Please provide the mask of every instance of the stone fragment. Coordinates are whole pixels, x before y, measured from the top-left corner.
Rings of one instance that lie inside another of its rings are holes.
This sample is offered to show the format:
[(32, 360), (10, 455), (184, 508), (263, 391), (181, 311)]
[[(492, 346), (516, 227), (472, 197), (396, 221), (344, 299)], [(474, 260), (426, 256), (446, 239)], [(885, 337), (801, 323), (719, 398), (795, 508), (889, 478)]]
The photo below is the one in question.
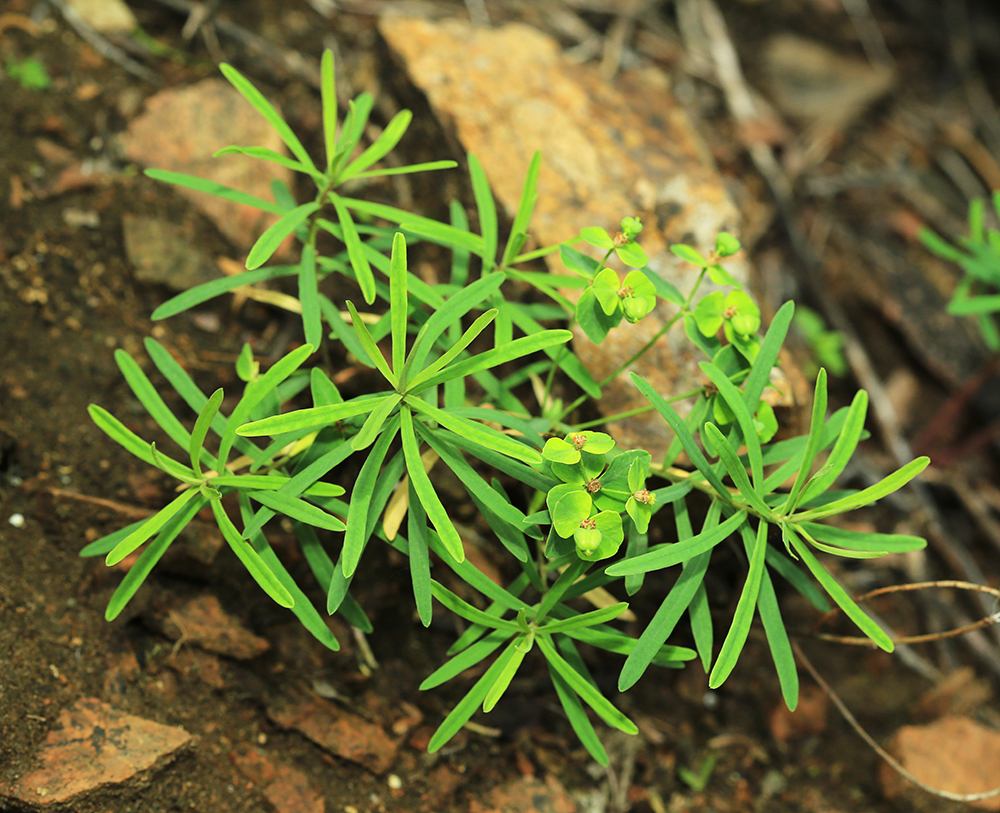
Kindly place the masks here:
[(0, 797), (37, 807), (46, 808), (71, 801), (76, 805), (98, 788), (122, 784), (148, 771), (161, 768), (193, 739), (183, 728), (163, 725), (119, 711), (95, 698), (82, 698), (61, 712), (39, 751), (40, 767), (18, 779), (10, 788), (0, 793)]
[(357, 715), (340, 709), (332, 704), (320, 699), (284, 700), (269, 706), (268, 715), (273, 721), (282, 727), (295, 729), (332, 754), (359, 764), (376, 775), (381, 775), (389, 770), (396, 758), (398, 743), (391, 739), (380, 726), (370, 722)]
[[(920, 781), (933, 788), (959, 794), (980, 793), (1000, 787), (1000, 732), (981, 725), (966, 717), (948, 716), (924, 726), (904, 726), (895, 733), (887, 748), (901, 764)], [(936, 811), (942, 809), (942, 800), (919, 789), (884, 763), (879, 768), (883, 791), (889, 799), (902, 798), (914, 811)], [(1000, 795), (970, 803), (975, 809), (1000, 811)]]
[(224, 611), (218, 599), (212, 595), (203, 595), (192, 599), (168, 611), (166, 617), (161, 622), (162, 631), (173, 640), (181, 640), (218, 654), (238, 659), (249, 659), (259, 656), (270, 648), (269, 642), (245, 629), (240, 622)]
[(126, 3), (121, 0), (68, 0), (68, 4), (76, 11), (88, 26), (101, 33), (107, 34), (128, 33), (134, 30), (138, 24), (134, 15)]
[[(123, 139), (124, 152), (129, 159), (145, 166), (190, 174), (234, 188), (271, 201), (270, 183), (275, 180), (290, 184), (292, 171), (273, 163), (236, 155), (212, 157), (215, 152), (228, 145), (263, 146), (280, 153), (286, 152), (279, 136), (226, 80), (208, 79), (185, 88), (164, 90), (147, 100), (145, 112), (133, 120)], [(246, 250), (275, 218), (256, 209), (191, 190), (173, 187), (187, 197), (213, 220), (222, 233), (236, 246)]]
[(474, 800), (470, 803), (469, 813), (577, 813), (578, 807), (558, 779), (551, 775), (547, 775), (544, 781), (533, 776), (522, 777), (495, 788), (489, 793), (487, 805)]
[[(707, 255), (719, 231), (739, 232), (740, 217), (700, 138), (668, 88), (666, 75), (656, 69), (624, 73), (611, 85), (594, 70), (563, 58), (557, 41), (524, 24), (480, 29), (456, 19), (440, 21), (386, 17), (379, 22), (382, 33), (443, 123), (452, 127), (464, 149), (475, 154), (486, 171), (497, 198), (510, 216), (516, 211), (527, 166), (536, 150), (543, 151), (532, 231), (537, 244), (547, 245), (572, 239), (584, 226), (602, 226), (614, 235), (624, 216), (640, 216), (645, 227), (638, 239), (650, 257), (650, 269), (687, 293), (699, 271), (670, 253), (667, 245), (684, 241)], [(633, 369), (645, 377), (659, 393), (674, 394), (700, 387), (703, 377), (696, 363), (702, 360), (678, 322)], [(661, 301), (654, 312), (633, 326), (624, 321), (599, 347), (578, 332), (573, 347), (595, 379), (602, 380), (645, 344), (677, 310)], [(654, 412), (611, 427), (621, 445), (649, 449), (655, 457), (666, 450), (672, 433)], [(624, 372), (606, 387), (599, 407), (608, 415), (646, 404)], [(726, 261), (726, 267), (741, 284), (748, 280), (748, 267), (741, 254)], [(556, 255), (549, 260), (553, 272), (564, 272)], [(580, 250), (598, 252), (579, 242)]]
[(263, 794), (278, 813), (325, 813), (325, 803), (322, 797), (310, 786), (304, 773), (282, 762), (271, 759), (262, 748), (245, 748), (231, 753), (230, 757), (237, 769), (257, 785), (261, 786)]
[(219, 277), (220, 273), (211, 257), (197, 245), (190, 228), (157, 218), (125, 213), (122, 219), (124, 243), (126, 254), (135, 271), (136, 279), (143, 282), (164, 285), (175, 291), (182, 291)]

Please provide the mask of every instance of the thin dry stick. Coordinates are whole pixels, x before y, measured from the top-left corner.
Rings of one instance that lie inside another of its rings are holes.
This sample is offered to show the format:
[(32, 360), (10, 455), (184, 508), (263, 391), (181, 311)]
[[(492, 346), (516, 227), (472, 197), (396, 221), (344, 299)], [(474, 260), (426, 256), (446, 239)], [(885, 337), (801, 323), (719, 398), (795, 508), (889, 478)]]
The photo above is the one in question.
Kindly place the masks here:
[(844, 718), (860, 737), (891, 767), (900, 775), (923, 790), (933, 795), (953, 801), (968, 803), (1000, 796), (1000, 787), (985, 792), (966, 794), (959, 794), (930, 787), (918, 779), (876, 742), (860, 724), (840, 698), (821, 676), (796, 642), (791, 642), (796, 657), (831, 700)]
[[(992, 587), (955, 580), (937, 580), (932, 581), (888, 586), (876, 589), (856, 598), (855, 601), (860, 602), (888, 593), (905, 592), (933, 588), (953, 588), (983, 593), (993, 596), (996, 601), (1000, 601), (1000, 590)], [(995, 612), (977, 621), (955, 629), (934, 633), (893, 638), (894, 645), (932, 642), (962, 635), (975, 630), (1000, 623), (1000, 612)], [(824, 633), (816, 633), (815, 637), (825, 640), (851, 645), (872, 646), (871, 640), (866, 637), (842, 636)], [(825, 614), (817, 621), (816, 626), (820, 626), (841, 612), (840, 608), (836, 607)]]
[(113, 510), (127, 517), (138, 519), (146, 519), (154, 515), (155, 511), (137, 507), (102, 498), (56, 488), (48, 488), (47, 491), (54, 496), (79, 500)]

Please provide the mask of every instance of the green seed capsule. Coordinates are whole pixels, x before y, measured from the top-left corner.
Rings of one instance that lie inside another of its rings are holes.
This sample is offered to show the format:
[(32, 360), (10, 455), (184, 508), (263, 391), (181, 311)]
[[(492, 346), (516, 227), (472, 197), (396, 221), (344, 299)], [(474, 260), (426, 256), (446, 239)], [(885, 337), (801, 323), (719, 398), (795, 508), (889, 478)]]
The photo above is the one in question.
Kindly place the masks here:
[(641, 320), (649, 311), (649, 307), (647, 302), (644, 298), (632, 296), (623, 299), (622, 304), (624, 315), (627, 321), (631, 323), (635, 323)]
[(596, 528), (588, 528), (580, 527), (574, 533), (574, 540), (578, 549), (582, 552), (588, 554), (593, 552), (600, 544), (602, 540), (602, 532)]

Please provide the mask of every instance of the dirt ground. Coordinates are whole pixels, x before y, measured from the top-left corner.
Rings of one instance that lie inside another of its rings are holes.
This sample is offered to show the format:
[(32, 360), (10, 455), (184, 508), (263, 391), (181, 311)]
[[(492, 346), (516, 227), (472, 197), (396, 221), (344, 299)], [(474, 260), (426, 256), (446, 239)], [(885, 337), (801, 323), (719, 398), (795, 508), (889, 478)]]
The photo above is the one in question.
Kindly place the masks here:
[[(0, 789), (34, 768), (38, 749), (60, 711), (82, 697), (96, 697), (125, 712), (187, 730), (196, 739), (150, 777), (103, 788), (73, 811), (255, 811), (272, 809), (263, 780), (246, 769), (246, 754), (261, 752), (298, 771), (328, 811), (513, 810), (858, 812), (912, 809), (884, 798), (877, 779), (879, 760), (808, 684), (802, 728), (784, 737), (777, 684), (763, 639), (754, 637), (725, 688), (710, 694), (699, 668), (650, 674), (616, 702), (641, 725), (638, 738), (608, 736), (611, 770), (592, 765), (561, 714), (542, 667), (526, 671), (497, 709), (434, 756), (422, 748), (463, 685), (421, 693), (417, 686), (441, 661), (456, 632), (443, 616), (425, 631), (412, 611), (407, 567), (384, 552), (366, 561), (355, 585), (376, 629), (363, 642), (335, 618), (341, 651), (328, 652), (261, 593), (227, 550), (206, 557), (195, 533), (163, 562), (122, 617), (108, 624), (103, 610), (122, 573), (77, 555), (85, 544), (155, 510), (169, 497), (163, 481), (108, 440), (88, 419), (86, 406), (95, 402), (127, 415), (152, 438), (157, 430), (132, 397), (112, 358), (115, 348), (140, 356), (143, 337), (156, 337), (207, 389), (234, 383), (232, 365), (243, 342), (279, 349), (297, 323), (250, 301), (235, 311), (227, 299), (198, 315), (151, 323), (149, 313), (170, 294), (164, 287), (137, 281), (122, 239), (123, 214), (170, 212), (197, 239), (233, 254), (216, 228), (119, 159), (114, 140), (157, 86), (124, 70), (86, 45), (59, 14), (29, 0), (8, 0), (0, 17), (0, 61), (41, 58), (54, 80), (47, 89), (27, 88), (8, 76), (0, 86), (0, 417)], [(896, 315), (906, 298), (885, 299), (900, 283), (891, 275), (860, 289), (877, 257), (863, 252), (881, 244), (897, 264), (918, 251), (897, 189), (857, 184), (828, 195), (805, 175), (801, 215), (806, 228), (828, 230), (828, 295), (845, 309), (865, 341), (882, 379), (917, 388), (901, 430), (912, 439), (947, 395), (987, 357), (963, 332), (961, 370), (910, 335), (924, 329)], [(892, 657), (806, 640), (806, 651), (879, 742), (916, 717), (916, 703), (932, 683)], [(686, 78), (692, 106), (724, 175), (738, 177), (759, 228), (751, 246), (775, 301), (795, 289), (809, 301), (817, 289), (775, 274), (798, 258), (713, 86)], [(371, 3), (346, 3), (334, 26), (307, 3), (260, 2), (221, 2), (222, 13), (279, 48), (317, 57), (331, 31), (347, 54), (345, 72), (367, 65), (379, 47)], [(930, 3), (872, 2), (898, 63), (899, 87), (947, 113), (960, 91), (945, 37), (927, 29)], [(386, 730), (397, 747), (390, 769), (378, 773), (329, 753), (274, 719), (277, 704), (319, 694)], [(848, 25), (836, 0), (740, 2), (721, 3), (751, 82), (761, 76), (754, 45), (772, 32), (790, 30), (835, 42)], [(250, 660), (206, 654), (166, 630), (163, 620), (182, 601), (207, 594), (270, 647)], [(152, 0), (131, 3), (145, 33), (164, 46), (163, 56), (137, 56), (167, 87), (216, 74), (207, 45), (181, 37), (185, 18)], [(891, 99), (852, 119), (831, 145), (826, 180), (882, 169), (869, 147), (899, 123)], [(296, 126), (297, 100), (315, 92), (304, 80), (273, 66), (259, 66), (240, 43), (223, 37), (217, 46), (255, 81), (267, 82)], [(945, 488), (938, 493), (948, 526), (994, 581), (999, 572), (965, 504)], [(722, 611), (738, 592), (742, 568), (735, 556), (711, 586)], [(935, 228), (960, 223), (965, 200), (942, 181)], [(974, 662), (989, 685), (996, 675), (960, 647), (922, 652), (948, 669)], [(915, 605), (889, 602), (876, 608), (909, 632), (922, 632)], [(963, 455), (974, 477), (992, 478), (996, 463), (987, 444)], [(876, 424), (863, 466), (890, 465)], [(597, 3), (580, 14), (604, 35), (615, 20)], [(997, 36), (1000, 19), (985, 3), (971, 8), (982, 15), (981, 37)], [(913, 505), (904, 502), (869, 518), (892, 529)], [(530, 7), (486, 3), (498, 19), (535, 16)], [(592, 662), (595, 677), (611, 691), (620, 663)], [(872, 571), (879, 584), (906, 580), (905, 563)], [(790, 602), (785, 615), (804, 628), (816, 619), (810, 608)], [(969, 433), (962, 424), (937, 440), (945, 453)], [(679, 52), (663, 52), (662, 67), (682, 74)], [(821, 24), (822, 13), (839, 14), (836, 33)], [(433, 7), (464, 16), (465, 5)], [(986, 85), (996, 94), (1000, 84), (987, 70)], [(651, 4), (673, 21), (671, 4)], [(965, 422), (975, 429), (987, 422), (974, 414)], [(933, 558), (934, 573), (953, 576)]]

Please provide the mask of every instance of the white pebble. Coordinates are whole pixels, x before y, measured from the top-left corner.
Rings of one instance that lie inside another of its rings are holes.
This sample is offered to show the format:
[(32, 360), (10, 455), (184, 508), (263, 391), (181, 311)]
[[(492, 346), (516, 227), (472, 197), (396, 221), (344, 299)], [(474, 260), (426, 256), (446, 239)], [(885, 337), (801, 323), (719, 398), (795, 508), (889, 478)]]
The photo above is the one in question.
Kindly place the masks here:
[(387, 778), (387, 783), (389, 788), (393, 790), (398, 790), (402, 788), (403, 784), (401, 778), (397, 775), (393, 774), (389, 774)]
[(9, 517), (9, 524), (16, 528), (20, 528), (24, 527), (26, 521), (24, 515), (20, 513), (15, 513)]

